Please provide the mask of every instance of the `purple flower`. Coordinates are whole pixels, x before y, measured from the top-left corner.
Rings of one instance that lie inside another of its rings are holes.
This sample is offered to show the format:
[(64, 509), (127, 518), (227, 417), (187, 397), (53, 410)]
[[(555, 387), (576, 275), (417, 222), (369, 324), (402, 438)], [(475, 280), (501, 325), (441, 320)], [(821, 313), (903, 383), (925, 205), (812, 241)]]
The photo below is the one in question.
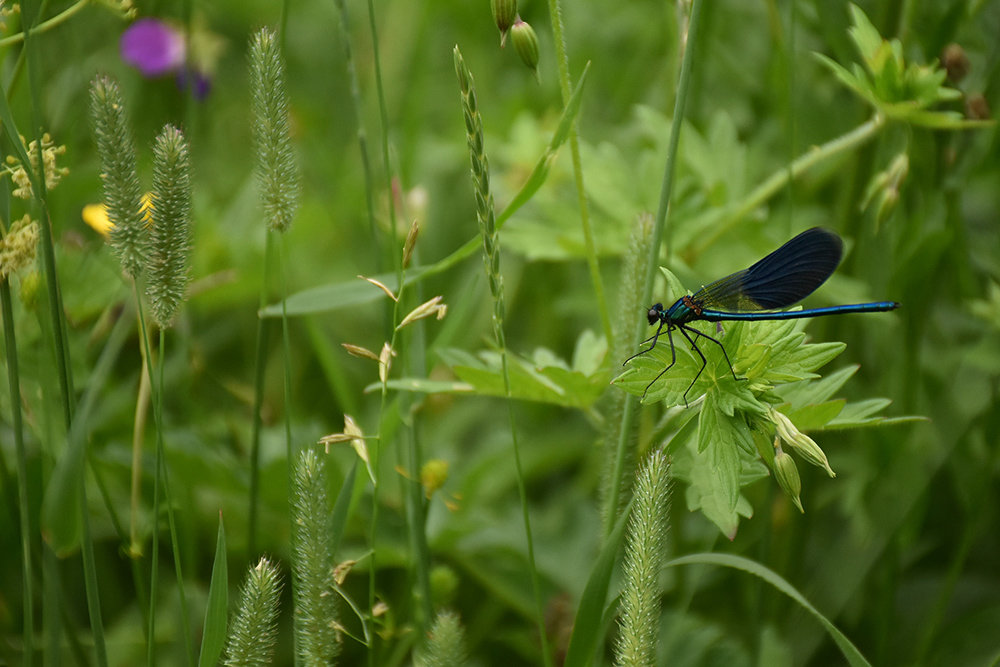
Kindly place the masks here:
[(161, 21), (151, 18), (144, 18), (135, 22), (123, 33), (120, 44), (121, 57), (127, 63), (137, 68), (145, 77), (155, 77), (179, 70), (183, 67), (186, 55), (185, 39), (182, 33)]

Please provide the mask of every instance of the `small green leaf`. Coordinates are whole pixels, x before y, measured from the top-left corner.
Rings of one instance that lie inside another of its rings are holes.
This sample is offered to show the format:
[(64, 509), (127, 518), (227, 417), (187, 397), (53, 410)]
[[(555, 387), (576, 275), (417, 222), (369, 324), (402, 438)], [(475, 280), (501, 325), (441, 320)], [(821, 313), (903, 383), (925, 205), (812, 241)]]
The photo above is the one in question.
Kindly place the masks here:
[(791, 404), (802, 405), (820, 403), (826, 401), (844, 385), (859, 369), (859, 365), (851, 365), (834, 372), (823, 379), (807, 380), (787, 384), (775, 389), (775, 392)]
[(846, 403), (846, 399), (838, 399), (818, 404), (809, 404), (797, 409), (789, 411), (787, 415), (791, 421), (795, 423), (801, 431), (820, 429), (843, 412)]
[(208, 601), (203, 629), (203, 636), (199, 660), (199, 667), (209, 667), (217, 665), (225, 647), (227, 628), (228, 600), (228, 580), (225, 532), (221, 513), (220, 511), (216, 550), (208, 595)]
[(850, 4), (848, 8), (853, 26), (848, 31), (856, 45), (863, 60), (870, 63), (874, 60), (883, 42), (881, 35), (870, 21), (865, 13), (856, 4)]
[[(537, 350), (532, 361), (509, 353), (508, 358), (511, 398), (549, 403), (571, 407), (589, 407), (607, 387), (607, 377), (598, 366), (593, 374), (588, 375), (576, 370), (571, 370), (568, 364), (549, 350)], [(461, 382), (446, 382), (412, 379), (392, 381), (390, 387), (418, 391), (442, 391), (452, 393), (469, 392), (493, 396), (506, 396), (500, 355), (492, 351), (481, 352), (478, 358), (460, 350), (445, 350), (438, 352)]]

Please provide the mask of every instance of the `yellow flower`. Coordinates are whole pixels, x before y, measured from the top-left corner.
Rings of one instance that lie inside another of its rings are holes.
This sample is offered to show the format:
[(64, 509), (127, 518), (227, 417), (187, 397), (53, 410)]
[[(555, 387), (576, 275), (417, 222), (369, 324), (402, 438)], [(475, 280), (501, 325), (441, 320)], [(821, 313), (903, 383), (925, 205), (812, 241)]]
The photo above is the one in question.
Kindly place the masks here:
[[(102, 204), (87, 204), (82, 211), (82, 218), (86, 224), (103, 236), (105, 240), (108, 240), (113, 225), (108, 217), (106, 205)], [(151, 193), (145, 193), (142, 198), (141, 210), (147, 227), (151, 226), (152, 222), (152, 211), (154, 208)]]

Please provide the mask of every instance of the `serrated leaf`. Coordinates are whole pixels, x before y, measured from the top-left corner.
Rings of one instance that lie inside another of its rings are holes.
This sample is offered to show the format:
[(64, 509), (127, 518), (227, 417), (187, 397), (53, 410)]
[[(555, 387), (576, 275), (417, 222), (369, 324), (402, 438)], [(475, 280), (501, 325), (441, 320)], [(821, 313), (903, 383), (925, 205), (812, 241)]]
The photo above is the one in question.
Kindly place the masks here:
[[(511, 398), (548, 403), (570, 407), (589, 407), (607, 387), (607, 376), (599, 371), (589, 376), (569, 368), (568, 364), (549, 351), (540, 349), (534, 353), (534, 360), (527, 360), (515, 355), (508, 355)], [(474, 393), (493, 396), (506, 396), (500, 354), (492, 351), (480, 353), (479, 359), (459, 350), (445, 350), (440, 353), (461, 382), (444, 382), (409, 378), (389, 382), (391, 388), (416, 391), (459, 393)]]
[(799, 346), (797, 350), (788, 355), (788, 365), (793, 364), (804, 371), (813, 371), (822, 367), (841, 354), (846, 348), (846, 344), (839, 342), (825, 342)]
[(879, 49), (883, 43), (882, 37), (863, 11), (856, 5), (850, 4), (848, 8), (851, 16), (852, 27), (848, 31), (858, 50), (863, 60), (870, 62), (874, 60)]

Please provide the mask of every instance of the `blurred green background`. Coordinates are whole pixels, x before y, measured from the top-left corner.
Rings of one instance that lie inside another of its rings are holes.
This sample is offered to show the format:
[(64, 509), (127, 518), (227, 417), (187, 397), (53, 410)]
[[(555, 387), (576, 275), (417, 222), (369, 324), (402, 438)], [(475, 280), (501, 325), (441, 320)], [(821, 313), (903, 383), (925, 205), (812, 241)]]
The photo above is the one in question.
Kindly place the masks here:
[[(839, 271), (809, 302), (815, 306), (893, 298), (904, 305), (893, 315), (832, 318), (808, 324), (812, 340), (848, 343), (833, 366), (861, 365), (842, 393), (851, 400), (888, 396), (887, 416), (924, 415), (929, 421), (818, 437), (838, 477), (802, 466), (804, 516), (766, 479), (744, 489), (756, 511), (730, 542), (704, 516), (686, 509), (683, 486), (674, 486), (669, 554), (711, 551), (740, 554), (778, 571), (845, 632), (873, 664), (990, 664), (1000, 656), (1000, 569), (997, 564), (1000, 331), (1000, 162), (995, 127), (943, 132), (892, 122), (870, 141), (811, 168), (765, 204), (716, 235), (717, 214), (801, 155), (860, 126), (873, 112), (811, 54), (820, 52), (845, 66), (858, 62), (845, 3), (723, 0), (705, 5), (672, 204), (669, 265), (690, 289), (745, 266), (808, 226), (827, 226), (844, 236), (849, 250)], [(426, 528), (436, 596), (462, 616), (475, 664), (540, 664), (507, 423), (500, 399), (475, 395), (417, 395), (412, 412), (380, 419), (376, 364), (345, 354), (341, 342), (378, 351), (390, 334), (385, 299), (289, 320), (291, 402), (284, 401), (279, 321), (272, 319), (266, 369), (260, 521), (255, 551), (248, 553), (249, 446), (257, 324), (266, 234), (256, 197), (246, 54), (251, 33), (281, 20), (279, 3), (221, 0), (210, 3), (137, 2), (138, 15), (175, 20), (215, 47), (209, 95), (194, 101), (170, 76), (148, 80), (121, 61), (117, 42), (128, 22), (96, 3), (37, 37), (42, 128), (68, 149), (59, 162), (71, 171), (48, 197), (77, 388), (85, 387), (113, 317), (132, 296), (107, 245), (80, 217), (83, 206), (101, 201), (100, 170), (88, 112), (88, 85), (102, 71), (119, 78), (133, 121), (144, 187), (148, 187), (152, 139), (165, 122), (182, 126), (192, 148), (194, 228), (191, 296), (167, 338), (165, 433), (189, 601), (199, 629), (220, 511), (225, 520), (232, 590), (262, 553), (286, 563), (290, 552), (283, 415), (291, 417), (296, 448), (343, 429), (344, 413), (391, 444), (401, 421), (417, 420), (425, 458), (449, 462), (448, 480), (429, 502)], [(434, 263), (478, 234), (460, 99), (451, 55), (457, 43), (475, 77), (497, 205), (502, 209), (520, 187), (553, 134), (562, 109), (547, 6), (537, 1), (519, 6), (540, 37), (540, 83), (499, 40), (488, 2), (387, 2), (374, 6), (388, 125), (380, 121), (368, 5), (349, 1), (349, 30), (372, 166), (377, 230), (369, 230), (365, 183), (338, 8), (334, 2), (289, 3), (284, 42), (293, 137), (303, 175), (301, 211), (282, 240), (289, 294), (391, 270), (412, 219), (422, 225), (414, 265)], [(674, 3), (594, 1), (563, 7), (571, 80), (591, 63), (577, 126), (601, 274), (613, 307), (620, 287), (621, 258), (637, 215), (656, 210), (677, 77), (679, 12)], [(551, 636), (564, 637), (601, 541), (602, 401), (578, 408), (522, 400), (515, 407)], [(563, 147), (544, 186), (500, 233), (510, 351), (527, 358), (543, 347), (568, 363), (584, 332), (603, 333), (585, 256), (568, 146)], [(691, 566), (664, 572), (663, 664), (835, 664), (842, 657), (817, 624), (789, 599), (743, 572)], [(927, 3), (888, 0), (858, 3), (883, 35), (900, 39), (906, 62), (931, 63), (953, 42), (965, 51), (968, 73), (950, 84), (965, 95), (948, 108), (964, 113), (967, 99), (998, 108), (1000, 2)], [(380, 628), (380, 664), (405, 664), (414, 627), (399, 445), (382, 457), (377, 593), (390, 607)], [(443, 295), (449, 316), (424, 325), (427, 376), (451, 380), (449, 349), (475, 353), (492, 347), (491, 300), (478, 253), (419, 284), (423, 299)], [(53, 422), (56, 386), (45, 318), (19, 304), (15, 307), (34, 517), (65, 439)], [(136, 334), (130, 336), (90, 421), (89, 460), (107, 485), (108, 501), (127, 524), (132, 435), (141, 362)], [(104, 618), (113, 665), (144, 663), (141, 604), (120, 536), (95, 490), (90, 497)], [(22, 587), (8, 386), (3, 383), (0, 430), (8, 511), (0, 520), (0, 661), (20, 663)], [(69, 632), (80, 636), (84, 656), (66, 647), (63, 664), (90, 664), (79, 554), (59, 560)], [(169, 565), (161, 565), (159, 639), (164, 663), (182, 662), (175, 584)], [(884, 218), (862, 203), (871, 180), (905, 152), (909, 167)], [(3, 48), (3, 82), (22, 132), (32, 124), (17, 45)], [(370, 494), (352, 512), (338, 560), (367, 553)], [(327, 458), (334, 498), (355, 455), (339, 444)], [(144, 452), (143, 544), (150, 544), (152, 436)], [(399, 233), (392, 239), (381, 139), (386, 132)], [(659, 408), (643, 407), (636, 447), (647, 448)], [(364, 601), (368, 578), (361, 564), (344, 588)], [(348, 638), (342, 664), (359, 664), (365, 651)], [(600, 386), (619, 373), (620, 359), (602, 359)], [(292, 663), (288, 632), (279, 647), (279, 665)], [(55, 16), (71, 4), (45, 5), (43, 17)], [(290, 627), (288, 581), (282, 627)]]

